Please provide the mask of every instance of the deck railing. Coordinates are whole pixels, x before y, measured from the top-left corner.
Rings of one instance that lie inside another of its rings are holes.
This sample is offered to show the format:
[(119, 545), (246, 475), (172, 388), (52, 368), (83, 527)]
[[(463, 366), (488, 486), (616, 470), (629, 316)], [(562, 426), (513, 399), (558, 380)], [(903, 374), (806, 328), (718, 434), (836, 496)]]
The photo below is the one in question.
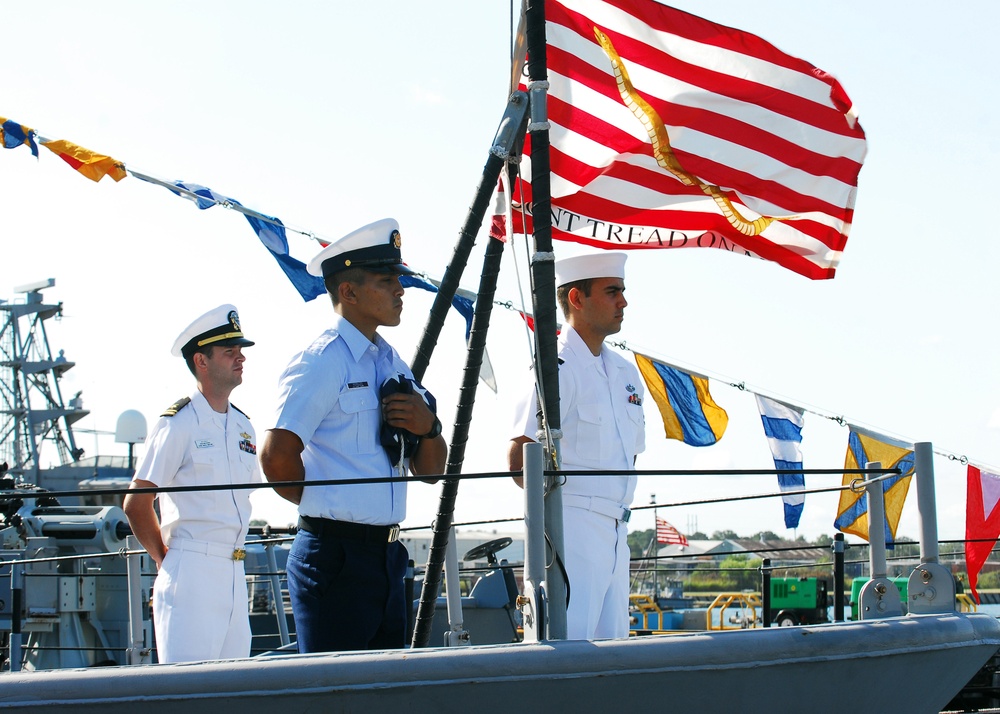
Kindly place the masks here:
[[(0, 633), (7, 628), (7, 659), (10, 670), (21, 667), (25, 634), (45, 620), (90, 611), (89, 592), (81, 595), (99, 577), (124, 577), (128, 608), (126, 634), (119, 642), (99, 641), (93, 647), (81, 642), (75, 647), (32, 645), (33, 651), (74, 649), (104, 654), (106, 659), (121, 663), (140, 664), (152, 661), (153, 651), (149, 609), (151, 584), (155, 573), (150, 562), (131, 535), (119, 551), (2, 560), (5, 552), (0, 549), (0, 579), (9, 578), (10, 594), (7, 621), (0, 605)], [(544, 592), (546, 553), (543, 539), (533, 532), (541, 525), (541, 508), (528, 504), (528, 540), (522, 578), (525, 584), (518, 602), (530, 636), (541, 640), (549, 636), (544, 626), (553, 603), (545, 603)], [(956, 609), (956, 598), (950, 572), (937, 563), (938, 551), (936, 539), (932, 545), (923, 545), (928, 537), (936, 537), (936, 521), (922, 515), (921, 560), (911, 577), (910, 610), (914, 612), (935, 608)], [(255, 608), (254, 597), (267, 593), (280, 647), (292, 644), (293, 634), (288, 627), (289, 607), (275, 550), (292, 537), (290, 532), (284, 537), (251, 540), (247, 545), (262, 545), (266, 566), (248, 575), (250, 608)], [(877, 541), (869, 548), (869, 565), (874, 583), (862, 599), (861, 619), (892, 613), (893, 583), (886, 578), (885, 546)], [(32, 609), (25, 597), (26, 583), (37, 579), (39, 589), (46, 578), (58, 580), (57, 590), (62, 597), (72, 590), (83, 604), (60, 609), (61, 602), (50, 613)], [(874, 463), (858, 473), (868, 481), (858, 481), (853, 488), (866, 487), (872, 515), (877, 517), (881, 507), (881, 480), (888, 472)], [(766, 595), (770, 589), (762, 586), (763, 598), (743, 603), (753, 614), (736, 616), (738, 626), (769, 625), (770, 615)], [(917, 446), (917, 493), (933, 493), (933, 472), (930, 463), (930, 444)], [(64, 493), (38, 492), (0, 492), (0, 498), (52, 499)], [(833, 545), (835, 556), (839, 554), (840, 586), (833, 589), (842, 601), (843, 537)], [(105, 573), (100, 563), (125, 558), (125, 572)], [(710, 612), (732, 610), (740, 599), (734, 595), (710, 608)], [(115, 498), (121, 495), (122, 489), (86, 489), (91, 498), (106, 491)], [(461, 568), (456, 582), (463, 576), (479, 574), (482, 568)], [(467, 475), (468, 478), (510, 477), (508, 473)], [(966, 596), (958, 596), (958, 607), (968, 608), (973, 604)], [(925, 497), (919, 501), (922, 511), (935, 505)], [(770, 566), (759, 568), (762, 580), (770, 576)], [(728, 628), (726, 614), (718, 617), (719, 626)], [(841, 619), (844, 607), (834, 607), (835, 617)], [(460, 588), (450, 588), (457, 599), (461, 598)], [(706, 627), (716, 627), (710, 613)], [(843, 470), (815, 470), (821, 473), (839, 473)], [(782, 497), (781, 491), (759, 497)], [(507, 564), (507, 568), (522, 570), (520, 564)], [(712, 499), (723, 502), (747, 497)], [(456, 615), (449, 606), (449, 619)], [(538, 468), (540, 476), (551, 476)]]

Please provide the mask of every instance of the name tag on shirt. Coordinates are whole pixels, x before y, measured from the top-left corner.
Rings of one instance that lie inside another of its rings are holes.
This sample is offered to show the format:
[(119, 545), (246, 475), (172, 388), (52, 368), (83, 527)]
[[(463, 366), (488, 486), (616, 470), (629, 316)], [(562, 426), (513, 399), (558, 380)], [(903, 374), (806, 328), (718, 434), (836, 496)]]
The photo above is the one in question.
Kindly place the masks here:
[(353, 382), (347, 384), (348, 389), (363, 389), (368, 387), (369, 385), (367, 381), (361, 382)]
[(207, 448), (213, 448), (214, 446), (213, 442), (206, 440), (196, 440), (195, 444), (196, 448), (200, 449)]

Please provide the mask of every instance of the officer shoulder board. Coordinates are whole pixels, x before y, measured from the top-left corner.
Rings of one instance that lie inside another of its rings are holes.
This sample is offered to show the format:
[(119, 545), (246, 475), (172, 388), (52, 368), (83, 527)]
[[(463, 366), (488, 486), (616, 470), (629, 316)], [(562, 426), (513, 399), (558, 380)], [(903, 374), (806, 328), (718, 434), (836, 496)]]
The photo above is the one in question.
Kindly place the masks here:
[(244, 411), (240, 409), (235, 405), (231, 403), (230, 402), (230, 406), (235, 410), (240, 413), (249, 420), (251, 418)]
[(163, 417), (173, 417), (191, 401), (190, 397), (185, 397), (178, 400), (164, 411), (160, 416)]

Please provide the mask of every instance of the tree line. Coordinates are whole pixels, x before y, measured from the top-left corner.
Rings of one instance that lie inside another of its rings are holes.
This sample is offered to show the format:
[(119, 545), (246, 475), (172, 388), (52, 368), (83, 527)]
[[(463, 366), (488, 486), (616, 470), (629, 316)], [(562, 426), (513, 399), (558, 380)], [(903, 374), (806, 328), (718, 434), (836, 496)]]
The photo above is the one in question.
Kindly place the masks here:
[[(761, 557), (751, 553), (732, 553), (720, 561), (701, 564), (693, 571), (671, 567), (670, 561), (653, 561), (646, 566), (640, 565), (641, 570), (685, 580), (685, 588), (691, 590), (718, 590), (759, 588)], [(765, 549), (769, 543), (791, 543), (819, 547), (813, 565), (784, 569), (776, 567), (774, 574), (779, 576), (812, 577), (830, 578), (833, 559), (832, 546), (834, 539), (825, 533), (810, 541), (801, 535), (792, 540), (784, 538), (769, 530), (760, 531), (748, 536), (741, 536), (731, 530), (720, 530), (708, 535), (702, 532), (695, 532), (686, 536), (689, 541), (706, 540), (749, 540), (760, 542)], [(899, 536), (896, 543), (886, 550), (888, 577), (907, 576), (912, 569), (914, 561), (920, 559), (920, 544), (910, 537)], [(941, 563), (951, 568), (962, 585), (967, 583), (965, 564), (965, 545), (963, 541), (940, 542), (938, 548)], [(655, 529), (647, 529), (628, 533), (628, 542), (633, 560), (654, 555), (664, 546), (655, 542)], [(860, 564), (866, 564), (868, 558), (867, 543), (848, 543), (845, 553), (849, 580), (852, 575), (851, 570), (861, 570)], [(985, 565), (979, 576), (978, 587), (982, 589), (1000, 589), (1000, 559), (995, 560), (993, 556)], [(778, 560), (782, 557), (778, 551), (772, 558)]]
[[(769, 530), (759, 531), (749, 536), (741, 536), (731, 530), (718, 530), (709, 535), (699, 531), (693, 533), (686, 536), (689, 541), (700, 540), (751, 540), (763, 542), (778, 541), (788, 542), (788, 540)], [(640, 557), (646, 554), (655, 536), (655, 529), (647, 529), (639, 531), (630, 531), (628, 535), (628, 542), (632, 557)], [(811, 541), (800, 535), (791, 542), (800, 543), (804, 546), (818, 546), (829, 547), (833, 542), (833, 537), (824, 534)], [(663, 545), (653, 543), (653, 549), (656, 550)]]

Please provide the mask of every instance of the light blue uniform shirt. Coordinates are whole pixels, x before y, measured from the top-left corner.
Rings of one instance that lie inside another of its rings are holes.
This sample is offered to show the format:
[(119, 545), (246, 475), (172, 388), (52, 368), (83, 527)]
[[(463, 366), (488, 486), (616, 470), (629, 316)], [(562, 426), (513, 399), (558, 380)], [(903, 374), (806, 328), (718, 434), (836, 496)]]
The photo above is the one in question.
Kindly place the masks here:
[[(363, 478), (390, 478), (398, 475), (379, 440), (381, 417), (379, 387), (385, 379), (401, 374), (412, 379), (412, 372), (390, 345), (377, 334), (374, 345), (349, 322), (337, 316), (333, 327), (322, 334), (304, 351), (294, 356), (279, 380), (279, 404), (275, 427), (295, 433), (305, 446), (302, 454), (306, 481)], [(300, 515), (378, 525), (395, 525), (405, 518), (406, 483), (375, 483), (357, 485), (305, 487), (299, 506)]]

